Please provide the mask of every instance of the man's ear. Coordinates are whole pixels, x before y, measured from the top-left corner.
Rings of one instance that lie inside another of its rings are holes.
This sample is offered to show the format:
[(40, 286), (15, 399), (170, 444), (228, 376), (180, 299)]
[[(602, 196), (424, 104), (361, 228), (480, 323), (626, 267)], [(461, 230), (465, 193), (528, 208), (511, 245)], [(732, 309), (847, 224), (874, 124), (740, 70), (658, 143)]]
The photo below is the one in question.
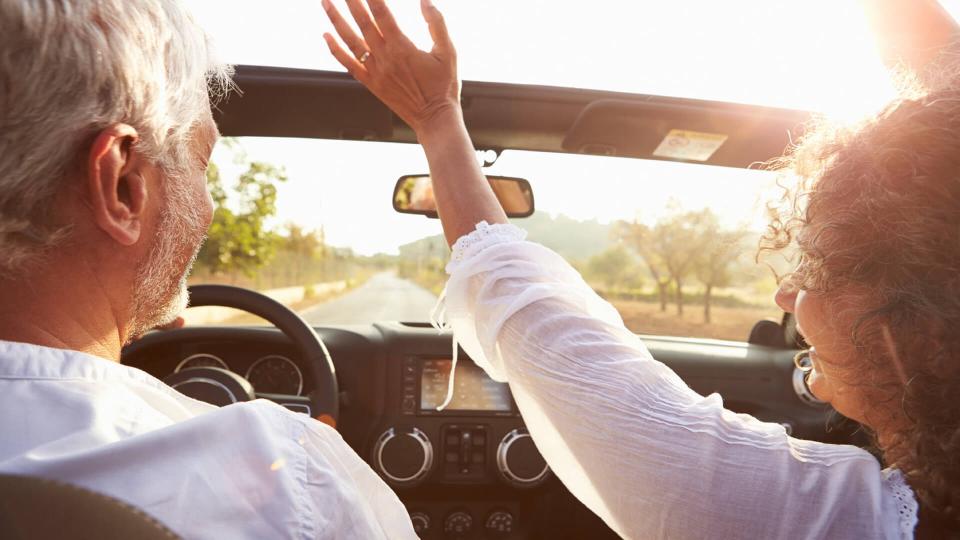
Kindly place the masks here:
[(140, 137), (134, 128), (125, 124), (114, 124), (104, 129), (97, 135), (90, 148), (87, 169), (89, 196), (96, 223), (106, 233), (117, 242), (125, 246), (133, 245), (140, 239), (148, 194), (144, 172), (147, 163), (134, 148)]

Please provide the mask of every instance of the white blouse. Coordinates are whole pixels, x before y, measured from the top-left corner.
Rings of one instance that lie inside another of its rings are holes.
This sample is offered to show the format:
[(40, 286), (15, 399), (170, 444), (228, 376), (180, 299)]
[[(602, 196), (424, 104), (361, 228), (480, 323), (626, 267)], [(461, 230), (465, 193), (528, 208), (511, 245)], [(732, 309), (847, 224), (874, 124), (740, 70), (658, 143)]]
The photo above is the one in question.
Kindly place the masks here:
[(437, 325), (449, 324), (465, 352), (495, 380), (508, 382), (532, 437), (556, 475), (574, 495), (619, 534), (628, 538), (872, 538), (911, 539), (917, 522), (917, 501), (898, 470), (882, 470), (874, 457), (858, 447), (800, 440), (789, 437), (782, 426), (725, 410), (720, 395), (698, 396), (673, 371), (653, 358), (637, 336), (626, 329), (616, 309), (598, 296), (559, 255), (540, 245), (525, 241), (525, 232), (511, 225), (482, 224), (455, 244), (447, 270), (450, 275)]

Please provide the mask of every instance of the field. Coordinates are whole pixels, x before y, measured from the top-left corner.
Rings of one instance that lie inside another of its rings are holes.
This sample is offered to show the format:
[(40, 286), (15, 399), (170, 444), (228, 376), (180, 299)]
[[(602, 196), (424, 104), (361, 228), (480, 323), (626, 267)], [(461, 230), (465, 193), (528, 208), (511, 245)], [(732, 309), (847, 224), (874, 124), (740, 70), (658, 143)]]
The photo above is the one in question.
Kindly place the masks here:
[(615, 300), (613, 304), (621, 314), (627, 327), (635, 333), (645, 334), (707, 338), (740, 341), (746, 341), (752, 327), (758, 320), (766, 318), (779, 321), (783, 313), (771, 302), (770, 308), (748, 307), (730, 307), (716, 306), (712, 307), (712, 322), (708, 324), (703, 323), (703, 307), (699, 304), (684, 305), (684, 315), (680, 318), (676, 313), (676, 306), (670, 303), (666, 312), (661, 312), (659, 303), (639, 301)]
[[(773, 302), (773, 293), (768, 294), (769, 306), (763, 307), (746, 304), (742, 299), (745, 295), (741, 291), (734, 297), (717, 296), (711, 310), (712, 323), (704, 324), (702, 296), (694, 295), (686, 301), (682, 318), (676, 314), (676, 304), (669, 303), (665, 312), (660, 310), (659, 301), (642, 299), (634, 300), (612, 299), (611, 303), (617, 308), (629, 330), (639, 334), (645, 334), (741, 341), (746, 341), (754, 324), (761, 319), (781, 320), (782, 312)], [(438, 295), (446, 281), (446, 274), (438, 270), (433, 271), (409, 272), (404, 276)], [(760, 302), (759, 298), (749, 297), (751, 302)], [(655, 293), (650, 292), (648, 297), (655, 298)]]

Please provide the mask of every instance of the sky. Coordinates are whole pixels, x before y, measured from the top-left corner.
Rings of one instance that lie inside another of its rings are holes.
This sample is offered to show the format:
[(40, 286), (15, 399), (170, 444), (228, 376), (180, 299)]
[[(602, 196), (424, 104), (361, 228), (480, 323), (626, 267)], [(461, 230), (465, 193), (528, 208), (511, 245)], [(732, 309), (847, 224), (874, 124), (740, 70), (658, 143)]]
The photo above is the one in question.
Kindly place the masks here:
[[(593, 0), (589, 2), (562, 0), (435, 0), (445, 16), (457, 47), (462, 79), (553, 85), (711, 99), (820, 111), (842, 119), (854, 118), (875, 109), (894, 96), (894, 88), (879, 58), (855, 0), (693, 0), (649, 1)], [(250, 157), (284, 166), (290, 178), (278, 193), (279, 222), (293, 221), (309, 228), (323, 227), (330, 244), (353, 247), (358, 253), (395, 252), (398, 245), (440, 231), (438, 221), (393, 213), (390, 204), (393, 184), (400, 175), (427, 172), (421, 149), (412, 145), (283, 139), (244, 139), (240, 142)], [(638, 160), (506, 151), (489, 173), (528, 177), (533, 185), (539, 211), (562, 213), (580, 219), (656, 219), (673, 199), (690, 210), (711, 206), (726, 223), (760, 226), (763, 203), (772, 193), (772, 176), (761, 172)], [(332, 29), (317, 0), (193, 0), (188, 2), (201, 24), (213, 37), (222, 56), (227, 62), (343, 71), (329, 54), (321, 36)], [(429, 36), (419, 13), (419, 0), (396, 0), (390, 3), (400, 24), (420, 47), (429, 47)], [(213, 157), (228, 177), (233, 171), (229, 151), (219, 146)], [(942, 2), (956, 16), (960, 11), (960, 0)]]

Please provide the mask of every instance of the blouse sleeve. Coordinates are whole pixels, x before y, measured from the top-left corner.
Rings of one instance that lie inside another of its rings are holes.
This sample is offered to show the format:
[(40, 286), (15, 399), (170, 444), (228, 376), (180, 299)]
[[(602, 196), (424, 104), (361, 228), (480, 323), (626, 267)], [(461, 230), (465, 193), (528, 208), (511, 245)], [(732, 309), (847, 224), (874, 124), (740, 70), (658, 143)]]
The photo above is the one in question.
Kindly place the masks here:
[(533, 439), (556, 475), (574, 495), (619, 534), (629, 538), (901, 538), (897, 504), (886, 485), (878, 463), (870, 454), (854, 446), (824, 444), (790, 438), (781, 426), (727, 411), (717, 393), (704, 397), (694, 392), (670, 369), (653, 358), (636, 335), (626, 329), (616, 309), (599, 297), (559, 255), (540, 245), (524, 241), (524, 231), (512, 226), (482, 224), (454, 245), (445, 298), (445, 316), (465, 352), (495, 380), (508, 382)]

